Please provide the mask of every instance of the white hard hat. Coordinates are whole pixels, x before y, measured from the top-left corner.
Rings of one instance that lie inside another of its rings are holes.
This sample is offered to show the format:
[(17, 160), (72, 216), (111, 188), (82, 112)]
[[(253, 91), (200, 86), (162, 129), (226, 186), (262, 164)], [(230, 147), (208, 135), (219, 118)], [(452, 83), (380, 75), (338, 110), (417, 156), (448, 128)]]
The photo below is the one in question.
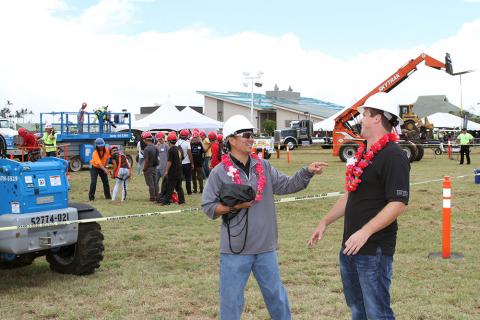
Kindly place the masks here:
[(233, 135), (242, 130), (252, 130), (255, 128), (254, 127), (251, 123), (245, 116), (241, 115), (235, 115), (231, 117), (224, 123), (223, 131), (224, 139), (226, 139), (230, 136)]
[(45, 129), (52, 129), (53, 128), (51, 123), (46, 123), (45, 125)]
[(365, 101), (363, 105), (358, 108), (359, 113), (363, 113), (365, 107), (377, 109), (383, 111), (384, 116), (389, 120), (393, 120), (392, 119), (394, 115), (398, 120), (400, 125), (404, 123), (399, 114), (399, 103), (395, 100), (393, 95), (386, 93), (380, 92), (371, 96)]

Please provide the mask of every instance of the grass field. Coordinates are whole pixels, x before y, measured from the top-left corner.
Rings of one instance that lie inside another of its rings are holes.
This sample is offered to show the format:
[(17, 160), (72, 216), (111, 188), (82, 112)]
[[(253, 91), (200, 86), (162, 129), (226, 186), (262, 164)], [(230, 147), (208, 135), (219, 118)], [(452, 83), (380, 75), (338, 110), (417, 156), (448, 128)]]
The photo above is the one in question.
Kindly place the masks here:
[[(0, 270), (0, 319), (213, 319), (218, 317), (218, 257), (219, 221), (210, 221), (202, 212), (102, 223), (105, 239), (105, 259), (95, 274), (83, 277), (62, 275), (51, 272), (44, 258), (39, 258), (31, 266), (14, 270)], [(412, 185), (409, 209), (399, 220), (399, 230), (392, 288), (392, 305), (398, 319), (480, 319), (480, 185), (475, 185), (471, 174), (475, 167), (480, 168), (480, 153), (472, 153), (472, 166), (463, 166), (442, 156), (434, 157), (430, 149), (423, 160), (412, 164), (411, 183), (451, 176), (468, 175), (468, 177), (452, 180), (452, 251), (461, 253), (466, 257), (461, 260), (431, 260), (426, 257), (431, 252), (439, 252), (441, 244), (442, 189), (441, 182)], [(306, 243), (319, 220), (333, 204), (336, 198), (281, 204), (277, 206), (279, 230), (279, 257), (281, 274), (288, 292), (294, 319), (348, 319), (350, 314), (344, 301), (338, 266), (338, 255), (344, 222), (339, 221), (327, 230), (326, 238), (313, 249), (307, 248)], [(329, 166), (323, 175), (315, 177), (308, 189), (298, 194), (315, 194), (342, 190), (345, 164), (330, 155), (329, 150), (314, 149), (292, 151), (292, 162), (289, 166), (284, 158), (271, 160), (274, 166), (288, 174), (292, 174), (302, 165), (315, 160), (329, 161)], [(136, 176), (130, 187), (127, 203), (121, 205), (102, 199), (101, 182), (97, 189), (97, 199), (93, 204), (106, 216), (167, 210), (147, 202), (148, 194), (143, 178)], [(244, 319), (269, 319), (256, 281), (251, 277), (247, 286)], [(71, 201), (86, 201), (90, 174), (85, 170), (72, 176)], [(200, 206), (200, 195), (187, 196), (187, 207)]]

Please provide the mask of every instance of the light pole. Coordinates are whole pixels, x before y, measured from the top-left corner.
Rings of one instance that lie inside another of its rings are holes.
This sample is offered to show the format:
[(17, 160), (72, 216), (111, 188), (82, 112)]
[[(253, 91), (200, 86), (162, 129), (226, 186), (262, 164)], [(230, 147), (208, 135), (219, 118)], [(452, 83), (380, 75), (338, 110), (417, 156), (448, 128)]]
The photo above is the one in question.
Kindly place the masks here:
[(243, 72), (243, 74), (245, 81), (243, 84), (246, 88), (249, 84), (248, 80), (250, 80), (251, 91), (250, 112), (250, 121), (255, 127), (259, 126), (253, 122), (253, 112), (254, 98), (253, 91), (254, 85), (258, 87), (262, 87), (263, 83), (260, 80), (263, 74), (263, 72), (258, 72), (254, 75), (252, 75), (248, 72)]

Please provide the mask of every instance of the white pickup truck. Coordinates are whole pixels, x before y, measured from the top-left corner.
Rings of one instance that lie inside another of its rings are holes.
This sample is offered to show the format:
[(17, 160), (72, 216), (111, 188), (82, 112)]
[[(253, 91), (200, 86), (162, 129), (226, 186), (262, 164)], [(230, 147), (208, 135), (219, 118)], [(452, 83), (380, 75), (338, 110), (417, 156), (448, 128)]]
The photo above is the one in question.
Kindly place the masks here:
[(264, 150), (264, 156), (265, 160), (270, 158), (272, 154), (276, 152), (274, 144), (274, 139), (273, 137), (269, 137), (259, 136), (260, 137), (255, 137), (254, 140), (253, 148), (256, 148), (257, 153), (260, 157), (262, 154), (262, 147)]
[(14, 138), (17, 134), (16, 130), (11, 129), (9, 123), (8, 119), (2, 118), (0, 118), (0, 136), (2, 136), (5, 144), (6, 144), (6, 149), (9, 150), (14, 149)]

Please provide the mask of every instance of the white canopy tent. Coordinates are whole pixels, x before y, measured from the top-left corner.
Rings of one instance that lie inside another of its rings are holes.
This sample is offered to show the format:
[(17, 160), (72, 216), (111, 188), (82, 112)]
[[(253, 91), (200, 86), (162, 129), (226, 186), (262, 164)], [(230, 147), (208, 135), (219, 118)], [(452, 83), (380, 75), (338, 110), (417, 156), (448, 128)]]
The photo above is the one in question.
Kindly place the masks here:
[(223, 128), (223, 122), (218, 121), (210, 118), (196, 111), (189, 107), (185, 107), (181, 112), (180, 111), (182, 128), (187, 128), (210, 129), (214, 129)]
[(314, 131), (322, 131), (320, 130), (327, 131), (333, 131), (335, 126), (335, 118), (337, 117), (349, 107), (348, 107), (339, 111), (328, 118), (321, 121), (317, 123), (314, 123), (313, 127)]
[(177, 129), (178, 120), (182, 118), (179, 111), (175, 106), (171, 105), (165, 105), (160, 107), (151, 114), (142, 119), (135, 121), (135, 125), (132, 125), (132, 129), (140, 130), (143, 131), (155, 129), (169, 129), (178, 130), (183, 128)]
[(151, 114), (140, 120), (136, 121), (132, 128), (142, 131), (160, 129), (167, 129), (176, 130), (197, 128), (202, 129), (215, 129), (223, 127), (223, 123), (212, 119), (195, 111), (189, 107), (184, 108), (181, 112), (173, 105), (166, 105), (157, 109)]
[[(433, 124), (435, 128), (463, 128), (463, 118), (459, 117), (452, 114), (439, 112), (431, 115), (427, 116), (429, 122)], [(480, 130), (480, 124), (476, 123), (477, 122), (468, 121), (467, 126), (467, 130)]]

